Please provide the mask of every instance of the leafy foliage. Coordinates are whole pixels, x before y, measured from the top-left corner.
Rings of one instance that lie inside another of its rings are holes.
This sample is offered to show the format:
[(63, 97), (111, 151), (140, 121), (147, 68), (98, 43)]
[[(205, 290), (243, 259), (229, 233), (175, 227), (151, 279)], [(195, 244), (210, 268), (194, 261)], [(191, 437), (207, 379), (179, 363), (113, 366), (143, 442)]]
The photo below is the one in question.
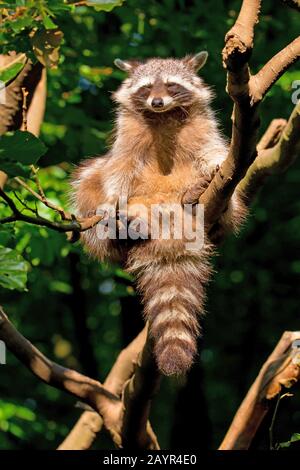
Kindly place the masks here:
[(0, 137), (0, 164), (1, 170), (8, 174), (10, 176), (15, 176), (19, 175), (26, 176), (30, 173), (30, 169), (25, 167), (34, 164), (38, 161), (40, 157), (46, 153), (47, 148), (42, 141), (29, 132), (23, 131), (17, 131), (8, 133)]
[(22, 257), (16, 251), (9, 248), (6, 248), (0, 245), (0, 285), (5, 288), (11, 289), (26, 290), (27, 273), (28, 269), (28, 265)]

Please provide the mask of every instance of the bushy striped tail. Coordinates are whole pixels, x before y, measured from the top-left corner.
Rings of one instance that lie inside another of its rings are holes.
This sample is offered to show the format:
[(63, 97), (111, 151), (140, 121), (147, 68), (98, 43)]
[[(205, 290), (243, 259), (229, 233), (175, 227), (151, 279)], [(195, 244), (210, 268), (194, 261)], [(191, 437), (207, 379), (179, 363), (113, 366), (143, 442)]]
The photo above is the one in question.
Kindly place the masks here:
[(145, 317), (149, 321), (150, 333), (154, 339), (154, 352), (159, 370), (166, 375), (178, 375), (187, 372), (190, 368), (197, 353), (197, 338), (200, 333), (199, 317), (204, 309), (205, 287), (210, 276), (211, 270), (207, 262), (200, 258), (184, 257), (175, 261), (169, 262), (163, 260), (157, 261), (150, 265), (139, 274), (139, 285), (144, 297), (144, 307)]

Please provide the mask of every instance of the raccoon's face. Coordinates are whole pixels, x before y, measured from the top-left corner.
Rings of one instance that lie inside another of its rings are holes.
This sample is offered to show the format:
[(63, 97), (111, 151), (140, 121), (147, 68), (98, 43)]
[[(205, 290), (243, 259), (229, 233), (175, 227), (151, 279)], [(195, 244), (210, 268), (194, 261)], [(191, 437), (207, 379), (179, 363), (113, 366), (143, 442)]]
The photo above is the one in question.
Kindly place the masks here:
[(210, 101), (211, 93), (209, 89), (197, 75), (197, 71), (205, 64), (208, 54), (204, 51), (193, 56), (182, 59), (151, 59), (144, 63), (136, 62), (126, 62), (119, 59), (115, 59), (115, 65), (119, 68), (129, 73), (129, 77), (125, 80), (119, 89), (113, 95), (114, 100), (126, 108), (140, 112), (148, 111), (155, 113), (164, 113), (176, 108), (188, 109), (192, 105), (198, 102), (204, 104)]

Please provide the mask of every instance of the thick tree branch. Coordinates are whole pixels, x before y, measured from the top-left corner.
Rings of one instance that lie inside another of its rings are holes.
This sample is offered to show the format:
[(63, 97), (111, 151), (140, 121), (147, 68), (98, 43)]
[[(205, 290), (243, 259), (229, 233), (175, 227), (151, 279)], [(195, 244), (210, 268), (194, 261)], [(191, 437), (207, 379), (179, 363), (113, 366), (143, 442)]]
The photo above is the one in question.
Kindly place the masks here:
[(257, 378), (253, 384), (237, 412), (219, 450), (244, 450), (248, 449), (259, 427), (271, 404), (271, 400), (278, 395), (283, 387), (289, 388), (300, 380), (300, 355), (299, 351), (300, 337), (300, 332), (285, 332), (272, 353), (262, 367)]
[(100, 382), (89, 378), (73, 370), (61, 366), (53, 362), (44, 356), (41, 352), (19, 333), (11, 323), (1, 307), (0, 308), (0, 339), (3, 340), (7, 347), (34, 375), (47, 384), (64, 391), (84, 401), (101, 414), (107, 405), (107, 401), (115, 401), (119, 402), (119, 398), (114, 394), (105, 389)]
[[(280, 132), (281, 122), (276, 120), (270, 126), (258, 147), (259, 151), (258, 156), (249, 168), (244, 178), (239, 184), (237, 189), (243, 193), (249, 203), (263, 184), (267, 176), (278, 174), (285, 171), (295, 160), (300, 154), (300, 102), (295, 107), (287, 123)], [(280, 137), (277, 143), (274, 141), (275, 145), (271, 147), (267, 143), (267, 139), (271, 137), (271, 133), (275, 130), (279, 132)], [(276, 129), (276, 123), (279, 124)]]
[[(39, 63), (33, 65), (31, 61), (27, 61), (23, 69), (17, 76), (5, 89), (5, 98), (4, 102), (0, 104), (0, 135), (5, 133), (7, 131), (20, 129), (22, 125), (22, 86), (28, 91), (27, 103), (29, 108), (30, 108), (35, 92), (42, 78), (43, 66)], [(35, 104), (39, 99), (39, 105), (42, 109), (44, 106), (43, 102), (39, 98), (45, 99), (44, 94), (46, 92), (41, 90), (45, 87), (45, 78), (43, 78), (39, 91), (39, 97), (34, 100)], [(38, 132), (39, 130), (39, 125), (35, 123), (32, 130)], [(43, 112), (38, 113), (38, 114), (42, 122)], [(28, 121), (28, 130), (31, 131), (29, 119)], [(34, 111), (32, 111), (32, 117), (36, 119)]]
[[(223, 63), (227, 71), (227, 91), (234, 103), (232, 134), (228, 157), (217, 172), (205, 192), (200, 196), (199, 201), (205, 208), (205, 221), (208, 231), (215, 224), (228, 205), (230, 199), (236, 187), (244, 177), (250, 165), (256, 165), (259, 122), (258, 106), (265, 94), (286, 69), (300, 57), (300, 38), (296, 39), (268, 62), (257, 75), (251, 76), (248, 63), (253, 47), (254, 33), (254, 27), (257, 22), (261, 4), (260, 0), (244, 0), (238, 17), (234, 25), (225, 37), (225, 46), (223, 50)], [(282, 135), (281, 143), (276, 146), (276, 156), (269, 150), (264, 152), (264, 159), (270, 159), (271, 152), (273, 161), (280, 160), (280, 167), (282, 161), (287, 159), (287, 152), (283, 147), (288, 148), (291, 152), (291, 146), (297, 141), (289, 136), (292, 145), (287, 143)], [(292, 149), (290, 160), (294, 160), (296, 152)], [(278, 157), (281, 150), (286, 157)], [(241, 184), (239, 190), (243, 189)]]
[[(158, 449), (159, 445), (148, 421), (148, 415), (151, 399), (155, 388), (158, 384), (157, 372), (154, 368), (152, 355), (149, 350), (149, 344), (146, 342), (147, 330), (146, 326), (143, 331), (120, 353), (115, 363), (107, 377), (104, 383), (105, 389), (121, 397), (122, 396), (123, 404), (121, 409), (112, 402), (107, 405), (106, 413), (113, 417), (110, 423), (110, 431), (114, 438), (115, 443), (119, 446), (128, 447), (127, 434), (123, 432), (124, 428), (123, 421), (130, 430), (132, 425), (135, 421), (142, 421), (142, 425), (134, 432), (131, 430), (131, 438), (137, 439), (143, 448)], [(98, 416), (86, 410), (82, 415), (70, 433), (59, 447), (59, 450), (82, 450), (89, 449), (103, 425), (103, 420)], [(139, 419), (139, 410), (143, 419)], [(149, 385), (148, 390), (145, 384)], [(151, 374), (147, 375), (150, 370)]]
[(257, 150), (259, 154), (259, 152), (268, 148), (274, 147), (274, 145), (276, 145), (279, 140), (283, 130), (287, 123), (287, 119), (278, 118), (272, 120), (267, 129), (261, 138), (257, 146)]
[(140, 357), (134, 374), (125, 387), (123, 400), (124, 406), (124, 415), (122, 421), (122, 444), (124, 448), (137, 449), (160, 449), (155, 435), (152, 430), (148, 421), (152, 399), (158, 390), (161, 376), (157, 368), (156, 362), (153, 356), (153, 342), (148, 333), (148, 336), (144, 348)]
[(200, 201), (205, 207), (205, 220), (208, 229), (217, 221), (226, 208), (236, 186), (246, 173), (247, 169), (256, 157), (256, 150), (259, 122), (257, 108), (251, 101), (249, 90), (250, 73), (248, 63), (253, 48), (254, 28), (257, 22), (261, 4), (260, 0), (244, 0), (238, 17), (234, 25), (225, 37), (225, 46), (223, 50), (223, 63), (227, 71), (227, 91), (234, 103), (232, 134), (228, 157), (214, 177), (208, 188), (200, 197)]

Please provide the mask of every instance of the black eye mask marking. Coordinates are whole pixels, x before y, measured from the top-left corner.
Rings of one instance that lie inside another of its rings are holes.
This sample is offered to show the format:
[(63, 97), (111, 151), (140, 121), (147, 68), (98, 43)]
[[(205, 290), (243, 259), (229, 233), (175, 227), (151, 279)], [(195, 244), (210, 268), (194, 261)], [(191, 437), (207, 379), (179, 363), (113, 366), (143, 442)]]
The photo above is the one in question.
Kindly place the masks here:
[(166, 85), (168, 92), (169, 95), (173, 98), (179, 103), (186, 105), (192, 101), (193, 99), (193, 93), (186, 88), (184, 86), (174, 82), (170, 82), (166, 84)]
[(174, 94), (178, 94), (189, 93), (189, 91), (183, 86), (177, 83), (171, 82), (170, 82), (166, 84), (167, 89), (169, 93), (173, 95)]
[(147, 99), (151, 91), (152, 85), (145, 85), (140, 88), (134, 93), (133, 97), (137, 99)]

